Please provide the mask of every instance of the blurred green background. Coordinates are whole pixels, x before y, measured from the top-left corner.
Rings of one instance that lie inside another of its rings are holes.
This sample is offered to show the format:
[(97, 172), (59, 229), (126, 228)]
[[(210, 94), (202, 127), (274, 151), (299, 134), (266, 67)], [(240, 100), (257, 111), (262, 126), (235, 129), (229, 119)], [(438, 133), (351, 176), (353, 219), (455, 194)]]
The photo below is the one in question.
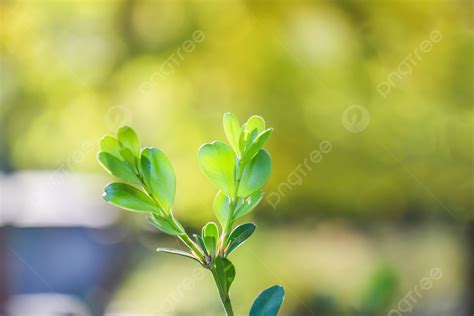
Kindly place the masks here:
[[(385, 315), (434, 268), (442, 269), (443, 277), (414, 304), (411, 315), (467, 315), (474, 295), (469, 289), (470, 262), (467, 227), (473, 216), (473, 72), (473, 4), (469, 1), (171, 1), (122, 0), (22, 1), (2, 0), (1, 4), (1, 93), (1, 166), (5, 177), (24, 172), (46, 172), (54, 175), (103, 174), (96, 160), (99, 138), (125, 124), (132, 126), (146, 145), (163, 148), (174, 164), (178, 180), (175, 212), (180, 221), (195, 231), (213, 217), (211, 205), (215, 190), (198, 168), (196, 157), (200, 145), (213, 139), (225, 140), (221, 123), (223, 112), (232, 111), (243, 121), (253, 114), (262, 115), (274, 130), (267, 147), (273, 158), (273, 175), (265, 189), (267, 198), (252, 215), (259, 227), (253, 239), (233, 256), (238, 274), (232, 291), (238, 316), (244, 315), (256, 294), (265, 287), (278, 282), (288, 289), (282, 315)], [(159, 245), (176, 245), (174, 241), (148, 229), (141, 216), (119, 212), (122, 218), (117, 225), (139, 246), (130, 255), (133, 262), (109, 296), (108, 312), (160, 315), (160, 309), (172, 300), (178, 300), (167, 315), (221, 315), (220, 306), (209, 274), (194, 276), (195, 264), (152, 252)], [(326, 140), (332, 148), (315, 163), (308, 158)], [(107, 178), (96, 180), (98, 189), (89, 198), (98, 200)], [(186, 280), (200, 279), (184, 290), (180, 284)], [(280, 196), (274, 208), (268, 196)]]

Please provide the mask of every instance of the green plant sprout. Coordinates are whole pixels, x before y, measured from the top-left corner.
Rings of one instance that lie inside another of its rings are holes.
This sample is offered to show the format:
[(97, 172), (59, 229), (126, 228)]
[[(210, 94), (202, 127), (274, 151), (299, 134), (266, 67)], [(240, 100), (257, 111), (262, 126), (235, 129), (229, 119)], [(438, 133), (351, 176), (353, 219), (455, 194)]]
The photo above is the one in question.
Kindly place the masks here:
[[(221, 228), (214, 222), (209, 222), (203, 227), (200, 235), (195, 234), (191, 237), (173, 214), (172, 209), (176, 187), (175, 172), (169, 159), (160, 149), (152, 147), (142, 148), (138, 136), (130, 127), (124, 126), (119, 129), (117, 137), (105, 136), (101, 139), (98, 160), (104, 169), (112, 175), (124, 181), (107, 184), (104, 189), (103, 198), (112, 205), (130, 211), (148, 213), (147, 220), (155, 227), (165, 233), (176, 237), (188, 248), (189, 252), (176, 249), (158, 248), (157, 251), (183, 256), (196, 261), (204, 268), (212, 272), (224, 310), (228, 316), (234, 315), (230, 296), (230, 287), (235, 278), (235, 269), (228, 257), (254, 233), (256, 226), (253, 222), (236, 225), (239, 220), (253, 210), (263, 198), (262, 188), (270, 176), (272, 167), (269, 153), (262, 148), (272, 132), (272, 128), (267, 128), (263, 118), (255, 115), (251, 117), (241, 127), (236, 116), (231, 113), (225, 113), (223, 120), (225, 134), (230, 146), (217, 140), (203, 145), (199, 148), (198, 159), (201, 170), (218, 190), (213, 203), (213, 209)], [(249, 316), (276, 316), (284, 299), (284, 288), (276, 285), (265, 290), (257, 296), (250, 310)]]

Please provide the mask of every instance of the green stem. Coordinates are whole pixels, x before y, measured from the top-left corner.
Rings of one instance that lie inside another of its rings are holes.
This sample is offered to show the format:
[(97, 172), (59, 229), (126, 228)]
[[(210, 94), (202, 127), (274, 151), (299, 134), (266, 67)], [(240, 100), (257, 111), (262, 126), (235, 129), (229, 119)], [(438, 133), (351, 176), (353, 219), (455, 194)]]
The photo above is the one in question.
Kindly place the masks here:
[[(238, 159), (237, 166), (236, 178), (235, 189), (233, 196), (231, 200), (231, 214), (233, 215), (234, 212), (237, 205), (238, 190), (239, 190), (241, 180), (242, 172), (242, 160)], [(230, 235), (232, 229), (233, 221), (234, 220), (230, 219), (223, 231), (221, 237), (221, 244), (220, 255), (224, 255), (225, 248), (227, 244), (229, 235)]]
[[(196, 245), (191, 239), (186, 232), (184, 232), (178, 236), (181, 241), (200, 259), (203, 264), (205, 263), (205, 255), (200, 248), (196, 246)], [(174, 221), (174, 218), (172, 214), (168, 214), (161, 205), (159, 201), (155, 199), (151, 191), (147, 186), (141, 174), (137, 175), (142, 183), (142, 185), (145, 191), (149, 196), (156, 204), (157, 205), (159, 210), (160, 210), (161, 215), (165, 217), (168, 216)]]
[(223, 289), (221, 283), (220, 285), (219, 279), (217, 275), (217, 272), (214, 267), (211, 267), (210, 270), (211, 271), (215, 281), (219, 294), (220, 299), (227, 316), (232, 316), (234, 315), (230, 298), (229, 294)]

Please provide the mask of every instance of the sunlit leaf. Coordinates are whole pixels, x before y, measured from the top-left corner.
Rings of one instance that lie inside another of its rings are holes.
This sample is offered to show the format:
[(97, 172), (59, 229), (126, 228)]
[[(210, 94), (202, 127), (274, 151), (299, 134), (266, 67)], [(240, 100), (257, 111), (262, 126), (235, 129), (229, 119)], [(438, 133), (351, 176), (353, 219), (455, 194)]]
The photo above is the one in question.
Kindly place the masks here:
[(244, 197), (249, 195), (260, 189), (268, 180), (270, 176), (272, 167), (270, 155), (266, 151), (262, 149), (246, 166), (242, 174), (239, 189), (238, 195)]
[(183, 227), (182, 227), (180, 223), (175, 220), (170, 216), (165, 216), (167, 217), (157, 214), (152, 214), (146, 219), (154, 226), (161, 231), (167, 234), (175, 236), (181, 234), (185, 232)]
[(257, 115), (254, 115), (250, 117), (244, 125), (244, 130), (251, 132), (255, 129), (257, 130), (257, 134), (261, 133), (265, 128), (265, 122), (263, 118), (261, 116)]
[(254, 232), (256, 228), (256, 225), (252, 223), (246, 223), (236, 227), (231, 233), (229, 237), (228, 246), (226, 253), (226, 256), (230, 255), (233, 251), (246, 241)]
[(229, 197), (225, 195), (222, 191), (219, 191), (216, 195), (215, 199), (214, 200), (213, 207), (216, 217), (222, 226), (223, 227), (225, 227), (230, 219), (232, 214), (231, 213), (231, 202)]
[(241, 153), (242, 159), (245, 159), (245, 154), (248, 150), (248, 149), (252, 144), (259, 134), (257, 129), (250, 131), (243, 129), (242, 130), (239, 140), (239, 149)]
[(174, 170), (170, 161), (164, 153), (159, 148), (146, 148), (142, 150), (140, 159), (141, 171), (146, 184), (155, 198), (165, 210), (170, 210), (173, 204), (176, 188), (176, 179)]
[(209, 222), (203, 227), (202, 232), (202, 237), (203, 241), (208, 253), (212, 256), (214, 256), (217, 250), (217, 244), (219, 236), (219, 233), (217, 225), (213, 222)]
[(122, 126), (118, 131), (118, 139), (119, 143), (122, 147), (127, 148), (131, 151), (134, 156), (138, 158), (139, 156), (141, 147), (139, 139), (137, 135), (133, 129), (127, 126)]
[(235, 155), (231, 148), (225, 144), (220, 142), (213, 142), (213, 143), (202, 145), (199, 151), (199, 162), (201, 169), (211, 182), (216, 187), (227, 195), (232, 195), (235, 185)]
[(284, 293), (284, 288), (278, 285), (275, 285), (261, 292), (255, 300), (251, 308), (249, 316), (276, 316), (279, 311), (283, 301), (285, 292)]
[(252, 140), (250, 145), (247, 148), (242, 158), (243, 164), (245, 164), (249, 161), (254, 158), (254, 157), (259, 151), (263, 146), (271, 134), (273, 130), (273, 129), (270, 128), (262, 132), (256, 136), (255, 140)]
[(112, 175), (118, 178), (137, 184), (141, 184), (140, 179), (136, 175), (129, 165), (125, 162), (117, 158), (111, 154), (107, 152), (100, 152), (98, 155), (98, 160), (105, 170), (107, 171)]
[(239, 121), (238, 121), (237, 117), (233, 114), (228, 112), (224, 114), (223, 123), (225, 133), (226, 137), (234, 150), (239, 154), (240, 154), (239, 145), (239, 139), (241, 130)]
[(244, 199), (243, 199), (242, 203), (239, 204), (238, 207), (233, 215), (233, 221), (234, 221), (244, 216), (250, 212), (259, 204), (263, 197), (264, 193), (261, 191), (256, 191)]
[(106, 201), (113, 205), (127, 210), (141, 212), (157, 212), (159, 211), (152, 199), (148, 197), (145, 193), (130, 185), (123, 183), (110, 183), (104, 188), (104, 192), (103, 197)]
[(117, 139), (111, 136), (107, 135), (100, 140), (100, 149), (102, 152), (106, 152), (110, 154), (119, 159), (121, 159), (120, 150), (121, 149)]
[(136, 164), (136, 160), (129, 148), (121, 148), (119, 151), (120, 154), (123, 161), (127, 163), (132, 170), (136, 173), (138, 172), (138, 170)]
[(156, 251), (158, 252), (162, 252), (171, 254), (181, 256), (192, 259), (200, 263), (200, 261), (195, 257), (191, 254), (187, 252), (181, 250), (169, 248), (157, 248)]

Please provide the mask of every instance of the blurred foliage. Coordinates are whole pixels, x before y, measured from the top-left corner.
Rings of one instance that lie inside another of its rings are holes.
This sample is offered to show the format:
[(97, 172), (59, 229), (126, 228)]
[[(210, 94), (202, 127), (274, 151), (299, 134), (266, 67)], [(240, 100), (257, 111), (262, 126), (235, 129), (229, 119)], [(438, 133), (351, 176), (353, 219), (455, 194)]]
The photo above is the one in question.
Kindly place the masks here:
[[(276, 210), (267, 205), (266, 216), (291, 217), (298, 214), (351, 215), (366, 217), (402, 218), (409, 212), (452, 219), (449, 211), (461, 219), (472, 216), (473, 202), (473, 54), (472, 3), (464, 0), (442, 1), (275, 1), (107, 1), (5, 0), (0, 3), (1, 12), (0, 102), (2, 147), (0, 158), (2, 170), (43, 169), (97, 172), (99, 168), (96, 158), (98, 139), (105, 133), (112, 133), (122, 122), (133, 126), (144, 138), (144, 144), (158, 146), (171, 158), (177, 174), (176, 214), (183, 213), (199, 222), (209, 215), (214, 190), (199, 171), (196, 156), (199, 146), (219, 135), (222, 141), (221, 118), (225, 111), (235, 112), (241, 120), (255, 113), (261, 114), (275, 130), (269, 144), (274, 160), (274, 172), (266, 191), (273, 192), (326, 139), (333, 147), (292, 190), (287, 190)], [(434, 30), (440, 30), (442, 38), (412, 69), (411, 74), (400, 79), (385, 98), (376, 89)], [(353, 104), (365, 106), (371, 115), (367, 130), (354, 134), (345, 129), (341, 121), (344, 111)], [(205, 38), (185, 47), (196, 31), (202, 31)], [(169, 65), (165, 75), (163, 65)]]
[[(285, 287), (286, 295), (281, 314), (299, 316), (311, 315), (326, 316), (374, 316), (387, 315), (409, 291), (413, 291), (415, 286), (436, 267), (442, 271), (442, 278), (434, 282), (430, 290), (422, 291), (422, 298), (418, 299), (411, 314), (416, 316), (427, 315), (443, 316), (460, 314), (455, 312), (460, 303), (465, 280), (464, 249), (460, 243), (456, 231), (439, 225), (402, 231), (382, 227), (385, 234), (373, 230), (368, 232), (355, 229), (350, 223), (326, 221), (307, 231), (302, 231), (300, 227), (276, 228), (272, 226), (259, 225), (257, 233), (232, 258), (238, 275), (231, 292), (236, 315), (245, 315), (254, 298), (261, 290), (277, 281)], [(195, 315), (212, 316), (222, 315), (211, 274), (203, 270), (194, 262), (180, 258), (153, 253), (158, 242), (163, 246), (176, 247), (177, 240), (157, 240), (151, 236), (142, 236), (141, 244), (148, 255), (127, 278), (120, 289), (114, 296), (110, 311), (134, 312), (138, 314), (152, 311), (159, 314), (169, 311), (171, 315)]]

